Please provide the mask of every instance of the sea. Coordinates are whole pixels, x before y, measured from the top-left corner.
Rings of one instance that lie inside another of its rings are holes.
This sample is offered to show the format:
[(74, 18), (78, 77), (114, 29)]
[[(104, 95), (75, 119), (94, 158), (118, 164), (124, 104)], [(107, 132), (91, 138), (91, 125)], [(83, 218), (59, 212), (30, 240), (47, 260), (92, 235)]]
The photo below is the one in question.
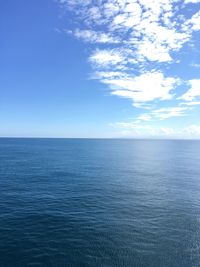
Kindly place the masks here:
[(122, 139), (49, 139), (15, 138), (0, 138), (0, 267), (63, 267), (67, 266), (82, 267), (116, 267), (120, 266), (131, 267), (200, 267), (200, 141), (190, 140), (144, 140)]

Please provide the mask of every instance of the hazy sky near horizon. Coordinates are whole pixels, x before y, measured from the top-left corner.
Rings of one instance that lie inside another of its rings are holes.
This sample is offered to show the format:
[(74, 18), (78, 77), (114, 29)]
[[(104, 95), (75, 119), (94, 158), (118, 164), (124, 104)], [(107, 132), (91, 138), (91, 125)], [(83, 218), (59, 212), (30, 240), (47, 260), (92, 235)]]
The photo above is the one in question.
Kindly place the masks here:
[(4, 0), (0, 4), (0, 29), (1, 33), (0, 54), (0, 136), (53, 137), (127, 137), (200, 138), (200, 0), (94, 0), (20, 0), (16, 1)]

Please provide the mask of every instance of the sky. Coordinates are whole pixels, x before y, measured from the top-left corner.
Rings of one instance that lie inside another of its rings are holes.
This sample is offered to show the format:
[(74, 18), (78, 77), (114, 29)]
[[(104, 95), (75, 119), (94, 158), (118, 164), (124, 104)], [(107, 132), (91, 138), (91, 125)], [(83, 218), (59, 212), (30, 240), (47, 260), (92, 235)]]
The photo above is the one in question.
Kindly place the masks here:
[(200, 4), (200, 0), (68, 0), (1, 0), (0, 5), (0, 31), (1, 35), (0, 54), (0, 137), (47, 137), (128, 138), (179, 138), (200, 139)]

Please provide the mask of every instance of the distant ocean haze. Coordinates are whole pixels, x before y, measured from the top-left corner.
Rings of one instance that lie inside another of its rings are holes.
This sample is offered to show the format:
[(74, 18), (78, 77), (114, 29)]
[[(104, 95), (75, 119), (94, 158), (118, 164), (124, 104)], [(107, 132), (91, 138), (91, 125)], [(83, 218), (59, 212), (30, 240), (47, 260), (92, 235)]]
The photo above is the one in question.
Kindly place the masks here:
[(200, 267), (200, 141), (168, 140), (78, 139), (28, 139), (0, 138), (0, 145), (0, 255), (0, 267), (48, 266), (97, 266), (176, 267)]

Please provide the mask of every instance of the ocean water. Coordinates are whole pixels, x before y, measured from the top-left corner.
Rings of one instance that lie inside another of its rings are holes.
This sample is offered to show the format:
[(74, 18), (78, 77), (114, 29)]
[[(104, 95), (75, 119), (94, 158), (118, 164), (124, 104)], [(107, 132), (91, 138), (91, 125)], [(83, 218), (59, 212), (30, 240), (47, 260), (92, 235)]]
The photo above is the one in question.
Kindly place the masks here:
[(200, 267), (200, 141), (118, 140), (61, 139), (5, 139), (1, 138), (0, 144), (0, 267), (53, 266), (57, 267), (72, 266), (116, 267), (120, 266), (153, 267)]

